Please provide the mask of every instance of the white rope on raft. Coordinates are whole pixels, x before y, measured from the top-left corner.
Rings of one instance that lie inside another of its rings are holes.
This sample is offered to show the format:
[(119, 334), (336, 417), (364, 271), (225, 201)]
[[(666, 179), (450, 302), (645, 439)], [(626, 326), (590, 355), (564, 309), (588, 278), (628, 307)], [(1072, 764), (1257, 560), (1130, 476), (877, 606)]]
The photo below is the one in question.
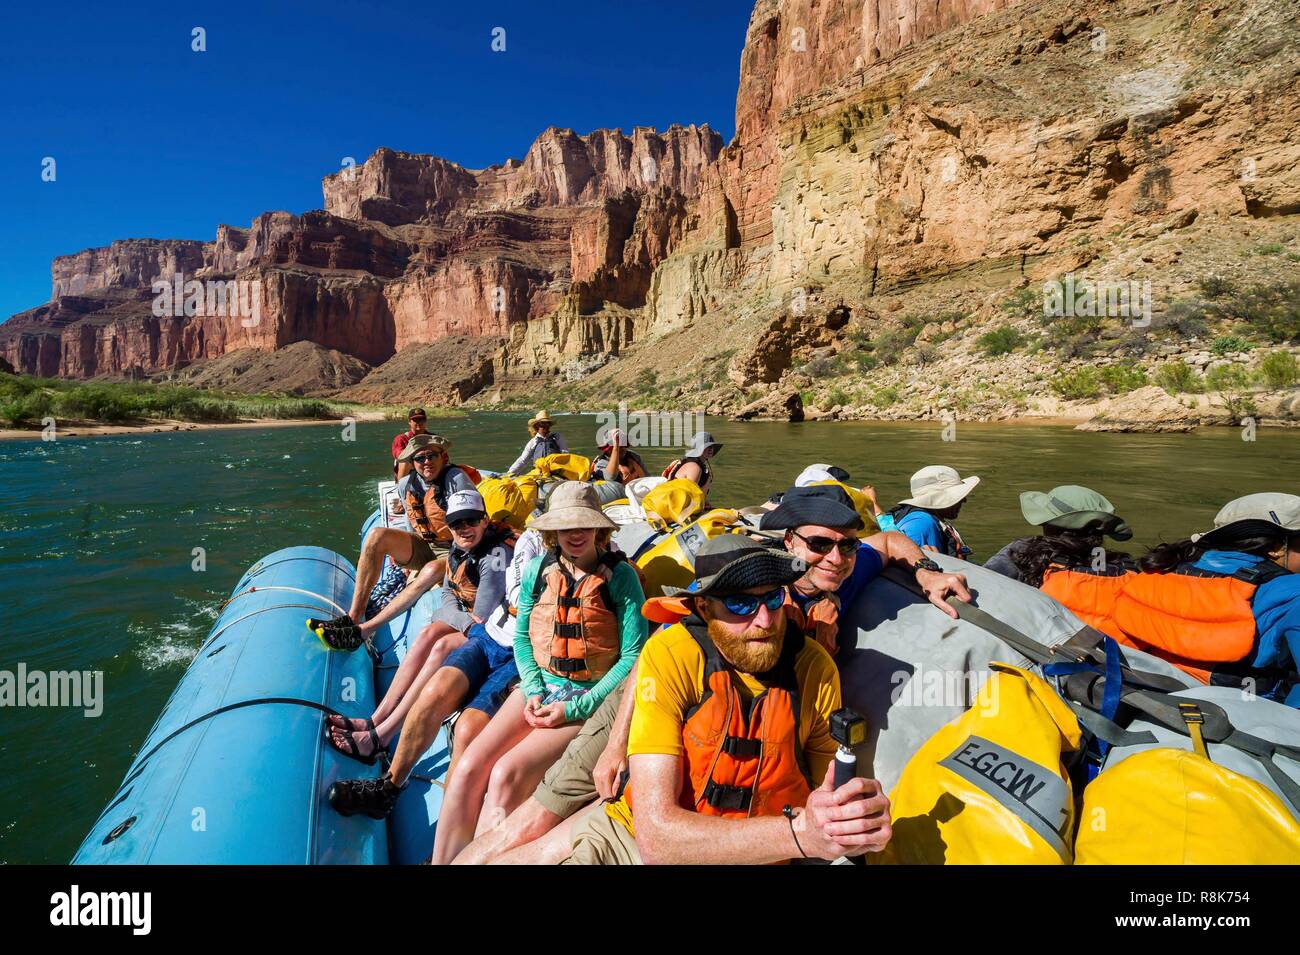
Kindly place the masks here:
[(338, 611), (339, 615), (346, 615), (348, 611), (333, 601), (317, 593), (298, 588), (280, 585), (270, 585), (266, 586), (255, 586), (235, 594), (224, 603), (221, 608), (222, 612), (232, 602), (242, 596), (258, 592), (269, 591), (281, 591), (302, 594), (323, 601), (331, 607)]

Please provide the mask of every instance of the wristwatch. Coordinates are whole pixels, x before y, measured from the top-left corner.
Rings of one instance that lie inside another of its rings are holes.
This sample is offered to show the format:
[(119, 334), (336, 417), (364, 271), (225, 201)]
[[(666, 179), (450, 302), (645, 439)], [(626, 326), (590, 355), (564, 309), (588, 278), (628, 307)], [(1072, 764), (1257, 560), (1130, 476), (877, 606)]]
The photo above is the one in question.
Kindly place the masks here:
[(942, 572), (942, 568), (937, 562), (930, 558), (926, 557), (922, 557), (913, 564), (912, 568), (914, 572), (921, 570), (925, 570), (933, 572)]

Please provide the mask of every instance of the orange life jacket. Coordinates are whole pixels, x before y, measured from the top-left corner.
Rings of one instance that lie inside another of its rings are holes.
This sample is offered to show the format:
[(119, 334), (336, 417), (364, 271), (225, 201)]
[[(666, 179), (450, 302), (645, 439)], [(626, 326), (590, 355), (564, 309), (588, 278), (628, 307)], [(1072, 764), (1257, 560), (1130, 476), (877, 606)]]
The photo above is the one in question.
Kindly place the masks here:
[(1257, 649), (1257, 629), (1252, 607), (1253, 596), (1260, 585), (1287, 571), (1269, 562), (1228, 575), (1184, 565), (1171, 574), (1138, 573), (1125, 568), (1118, 573), (1100, 573), (1081, 568), (1051, 567), (1045, 572), (1041, 589), (1080, 617), (1083, 622), (1111, 636), (1120, 643), (1159, 656), (1206, 684), (1239, 685), (1247, 676), (1257, 682), (1261, 673), (1248, 666)]
[(627, 559), (621, 552), (604, 552), (596, 570), (576, 581), (553, 550), (545, 556), (537, 574), (529, 623), (529, 634), (536, 662), (544, 670), (567, 679), (584, 682), (598, 679), (610, 670), (621, 655), (621, 624), (608, 588), (614, 566)]
[[(412, 492), (411, 487), (415, 480), (407, 480), (404, 501), (408, 521), (413, 531), (429, 543), (445, 544), (451, 540), (451, 533), (446, 521), (445, 507), (447, 498), (446, 483), (452, 469), (461, 466), (448, 464), (426, 489), (421, 497)], [(411, 478), (424, 482), (413, 471)]]
[(1130, 567), (1121, 567), (1111, 571), (1094, 571), (1086, 567), (1069, 567), (1055, 563), (1044, 571), (1041, 590), (1068, 608), (1086, 624), (1121, 642), (1125, 642), (1125, 635), (1114, 616), (1116, 602), (1130, 578), (1135, 575)]
[[(519, 535), (512, 527), (493, 522), (488, 525), (480, 542), (472, 551), (465, 551), (456, 546), (452, 548), (447, 558), (446, 585), (456, 597), (462, 610), (470, 612), (475, 604), (480, 577), (482, 560), (498, 545), (504, 545), (512, 552)], [(507, 567), (493, 568), (504, 574)]]
[(787, 617), (808, 638), (818, 643), (834, 657), (839, 652), (838, 639), (840, 602), (837, 594), (822, 592), (802, 609), (794, 597), (793, 587), (787, 587), (785, 609)]
[[(693, 615), (681, 622), (699, 645), (705, 657), (702, 698), (687, 711), (682, 729), (684, 752), (680, 806), (699, 814), (735, 819), (780, 815), (784, 806), (804, 806), (814, 786), (804, 750), (808, 728), (799, 724), (800, 698), (816, 688), (798, 686), (796, 662), (802, 653), (818, 652), (793, 623), (789, 621), (778, 663), (763, 679), (768, 688), (750, 701), (737, 690), (733, 667), (719, 653), (701, 619)], [(632, 805), (631, 786), (625, 794)]]

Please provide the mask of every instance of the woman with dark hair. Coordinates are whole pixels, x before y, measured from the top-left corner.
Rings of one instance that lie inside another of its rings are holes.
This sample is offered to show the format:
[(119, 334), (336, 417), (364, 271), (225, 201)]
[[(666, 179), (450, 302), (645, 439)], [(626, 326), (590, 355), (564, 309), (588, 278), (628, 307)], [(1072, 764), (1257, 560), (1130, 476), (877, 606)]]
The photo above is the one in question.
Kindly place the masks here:
[(1251, 692), (1300, 708), (1300, 679), (1295, 671), (1300, 654), (1300, 496), (1260, 492), (1231, 501), (1216, 516), (1214, 530), (1178, 542), (1158, 545), (1140, 560), (1141, 573), (1130, 576), (1115, 606), (1115, 619), (1123, 634), (1115, 634), (1123, 642), (1163, 657), (1207, 684), (1240, 686)]
[(1024, 492), (1020, 497), (1022, 513), (1028, 523), (1040, 526), (1041, 534), (1012, 541), (985, 562), (984, 567), (1036, 587), (1043, 587), (1050, 570), (1079, 570), (1095, 574), (1134, 571), (1137, 566), (1129, 554), (1107, 550), (1104, 546), (1105, 536), (1121, 542), (1132, 538), (1132, 530), (1115, 512), (1114, 506), (1103, 495), (1085, 486), (1057, 486), (1048, 492)]

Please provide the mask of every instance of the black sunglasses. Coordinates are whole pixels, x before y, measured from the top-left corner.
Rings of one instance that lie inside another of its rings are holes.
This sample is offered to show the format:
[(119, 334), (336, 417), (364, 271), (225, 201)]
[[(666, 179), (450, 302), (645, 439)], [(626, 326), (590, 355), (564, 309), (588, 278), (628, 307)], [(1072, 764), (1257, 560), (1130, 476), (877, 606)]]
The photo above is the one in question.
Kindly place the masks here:
[(478, 525), (485, 517), (479, 517), (458, 519), (450, 522), (448, 526), (453, 530), (461, 530)]
[(823, 536), (807, 537), (791, 529), (792, 534), (804, 542), (813, 553), (822, 556), (827, 555), (833, 548), (837, 549), (842, 557), (847, 558), (854, 555), (860, 546), (858, 540), (854, 538), (843, 538), (838, 540)]
[(441, 456), (437, 454), (419, 454), (412, 458), (412, 462), (419, 464), (433, 461), (440, 460)]

